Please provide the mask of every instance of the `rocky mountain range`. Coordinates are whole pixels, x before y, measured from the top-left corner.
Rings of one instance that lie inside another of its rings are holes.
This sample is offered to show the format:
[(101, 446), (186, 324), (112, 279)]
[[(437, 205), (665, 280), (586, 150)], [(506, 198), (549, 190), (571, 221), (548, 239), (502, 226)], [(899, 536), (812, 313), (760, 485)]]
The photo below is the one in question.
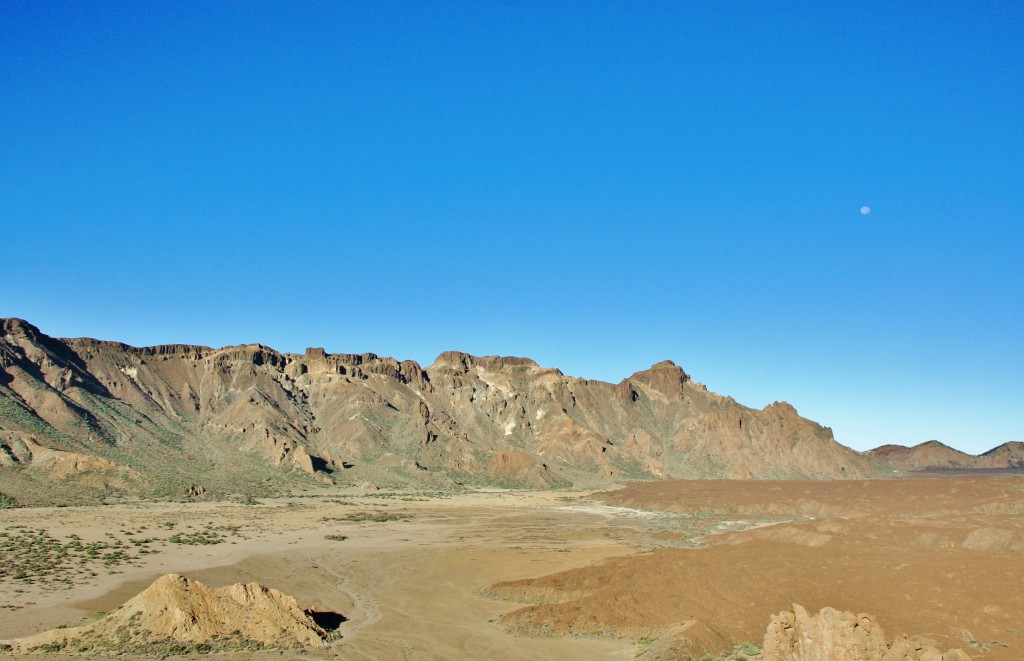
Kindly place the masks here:
[(184, 344), (137, 348), (117, 342), (49, 337), (25, 320), (3, 319), (0, 348), (0, 491), (11, 501), (41, 502), (119, 494), (148, 496), (258, 494), (278, 492), (296, 483), (373, 484), (384, 486), (482, 484), (531, 487), (598, 486), (627, 479), (692, 478), (860, 478), (876, 476), (890, 470), (878, 456), (858, 453), (837, 443), (828, 428), (799, 416), (793, 407), (780, 401), (758, 410), (709, 391), (670, 361), (661, 362), (615, 384), (572, 377), (524, 358), (443, 353), (429, 366), (368, 354), (331, 354), (314, 347), (301, 354), (282, 353), (258, 344), (214, 348)]
[(936, 440), (932, 440), (910, 447), (892, 444), (884, 445), (869, 451), (869, 454), (882, 459), (897, 468), (904, 471), (976, 469), (1024, 469), (1024, 442), (1010, 442), (1002, 444), (980, 455), (971, 455), (950, 447)]

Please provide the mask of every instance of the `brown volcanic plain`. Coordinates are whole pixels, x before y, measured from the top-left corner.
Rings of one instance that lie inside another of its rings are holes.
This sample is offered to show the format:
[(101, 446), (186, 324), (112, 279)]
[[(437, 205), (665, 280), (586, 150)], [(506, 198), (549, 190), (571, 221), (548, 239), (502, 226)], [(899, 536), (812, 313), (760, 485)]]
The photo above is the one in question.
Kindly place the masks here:
[[(756, 411), (708, 391), (671, 362), (660, 363), (616, 384), (576, 379), (526, 359), (445, 353), (428, 367), (367, 354), (281, 353), (257, 344), (217, 349), (186, 345), (140, 348), (95, 340), (50, 338), (26, 321), (7, 319), (0, 337), (0, 653), (118, 653), (127, 658), (190, 657), (213, 651), (221, 658), (470, 659), (754, 659), (771, 620), (771, 649), (797, 637), (786, 623), (797, 621), (828, 639), (830, 626), (884, 627), (883, 642), (919, 650), (911, 659), (1024, 659), (1024, 477), (1017, 475), (947, 475), (870, 479), (947, 462), (951, 453), (931, 445), (857, 453), (836, 443), (829, 431), (780, 402)], [(261, 604), (266, 622), (295, 623), (291, 639), (243, 619), (250, 604)], [(1017, 466), (1019, 444), (1006, 444), (979, 460)]]
[[(164, 573), (177, 573), (213, 587), (256, 582), (295, 598), (299, 607), (344, 617), (325, 646), (285, 650), (291, 658), (688, 659), (757, 657), (751, 644), (760, 644), (771, 616), (800, 604), (812, 612), (824, 607), (869, 614), (891, 636), (905, 634), (930, 640), (940, 649), (959, 648), (972, 659), (1017, 660), (1024, 654), (1024, 478), (1014, 476), (940, 477), (865, 481), (671, 481), (633, 484), (612, 492), (486, 491), (455, 493), (362, 491), (352, 488), (266, 500), (254, 505), (222, 503), (138, 503), (62, 508), (20, 508), (3, 512), (4, 553), (17, 548), (8, 542), (41, 530), (57, 541), (74, 534), (84, 542), (146, 536), (148, 552), (112, 566), (67, 564), (61, 572), (0, 581), (0, 645), (62, 625), (72, 626), (132, 599)], [(224, 643), (220, 659), (281, 658), (277, 649), (233, 651)], [(211, 544), (180, 542), (216, 533)], [(138, 641), (127, 658), (146, 658)], [(149, 653), (167, 654), (158, 644)]]
[[(958, 477), (842, 482), (691, 481), (635, 484), (601, 496), (604, 502), (621, 506), (709, 516), (724, 520), (705, 548), (666, 549), (645, 555), (617, 558), (596, 566), (495, 586), (495, 592), (509, 598), (542, 600), (503, 618), (513, 629), (578, 633), (597, 627), (655, 637), (674, 630), (679, 638), (694, 637), (707, 649), (717, 650), (741, 640), (759, 640), (764, 628), (764, 613), (789, 609), (794, 602), (813, 610), (826, 607), (873, 614), (889, 630), (926, 635), (943, 647), (988, 648), (983, 658), (1024, 658), (1024, 555), (1024, 478), (1015, 477)], [(754, 528), (730, 532), (732, 526)]]

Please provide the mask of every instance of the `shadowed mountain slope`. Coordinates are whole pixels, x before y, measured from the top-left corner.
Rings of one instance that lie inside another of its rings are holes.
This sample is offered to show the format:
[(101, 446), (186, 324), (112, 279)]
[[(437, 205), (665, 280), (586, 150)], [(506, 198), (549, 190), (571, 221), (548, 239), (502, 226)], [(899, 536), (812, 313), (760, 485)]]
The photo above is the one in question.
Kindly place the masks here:
[[(799, 416), (792, 406), (778, 402), (757, 411), (709, 391), (668, 360), (614, 384), (571, 377), (527, 359), (444, 352), (429, 366), (367, 354), (327, 354), (322, 348), (289, 355), (258, 344), (220, 348), (178, 345), (137, 348), (115, 342), (50, 338), (24, 320), (6, 319), (0, 337), (0, 463), (9, 486), (57, 477), (69, 485), (63, 494), (131, 491), (145, 495), (175, 495), (198, 484), (210, 495), (271, 492), (308, 479), (344, 484), (433, 485), (468, 483), (537, 487), (605, 484), (626, 479), (691, 478), (863, 478), (877, 475), (882, 462), (837, 444), (829, 429)], [(23, 503), (27, 494), (9, 493)]]

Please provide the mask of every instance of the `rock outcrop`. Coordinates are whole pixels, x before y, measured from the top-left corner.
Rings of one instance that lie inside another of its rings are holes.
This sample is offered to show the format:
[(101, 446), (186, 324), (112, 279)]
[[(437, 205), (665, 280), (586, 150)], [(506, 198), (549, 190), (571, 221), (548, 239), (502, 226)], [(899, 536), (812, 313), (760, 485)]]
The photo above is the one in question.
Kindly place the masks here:
[(793, 611), (784, 611), (771, 617), (762, 647), (761, 661), (970, 661), (970, 657), (959, 648), (942, 653), (927, 640), (900, 635), (889, 641), (880, 625), (869, 615), (836, 610), (829, 607), (822, 608), (817, 615), (810, 615), (802, 606), (794, 604)]
[[(793, 406), (778, 402), (758, 411), (711, 392), (670, 361), (664, 361), (614, 384), (570, 377), (525, 358), (442, 353), (430, 367), (369, 354), (331, 354), (319, 347), (289, 355), (259, 344), (214, 348), (183, 344), (141, 348), (90, 339), (54, 339), (20, 319), (0, 321), (0, 464), (25, 466), (27, 438), (39, 449), (65, 453), (58, 473), (132, 471), (147, 494), (178, 496), (193, 483), (204, 484), (209, 498), (289, 480), (312, 479), (352, 485), (368, 481), (382, 486), (499, 483), (517, 487), (598, 486), (628, 479), (693, 478), (861, 478), (877, 476), (882, 462), (838, 445), (828, 428), (799, 416)], [(117, 492), (126, 476), (95, 487)]]
[(255, 583), (237, 584), (215, 589), (175, 574), (168, 574), (159, 578), (145, 590), (114, 611), (87, 625), (53, 630), (22, 639), (0, 641), (16, 653), (39, 651), (67, 651), (88, 652), (109, 650), (164, 651), (273, 648), (278, 649), (323, 647), (328, 634), (310, 613), (299, 608), (294, 598)]

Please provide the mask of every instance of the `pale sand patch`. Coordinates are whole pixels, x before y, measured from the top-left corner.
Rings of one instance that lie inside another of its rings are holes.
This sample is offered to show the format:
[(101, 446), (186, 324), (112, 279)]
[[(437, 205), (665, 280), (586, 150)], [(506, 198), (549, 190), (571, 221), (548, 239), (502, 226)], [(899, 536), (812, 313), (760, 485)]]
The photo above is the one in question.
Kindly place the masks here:
[(558, 509), (573, 512), (577, 512), (593, 514), (605, 516), (620, 516), (646, 518), (655, 518), (664, 516), (664, 512), (658, 512), (625, 507), (602, 505), (576, 505), (574, 506), (564, 506)]

